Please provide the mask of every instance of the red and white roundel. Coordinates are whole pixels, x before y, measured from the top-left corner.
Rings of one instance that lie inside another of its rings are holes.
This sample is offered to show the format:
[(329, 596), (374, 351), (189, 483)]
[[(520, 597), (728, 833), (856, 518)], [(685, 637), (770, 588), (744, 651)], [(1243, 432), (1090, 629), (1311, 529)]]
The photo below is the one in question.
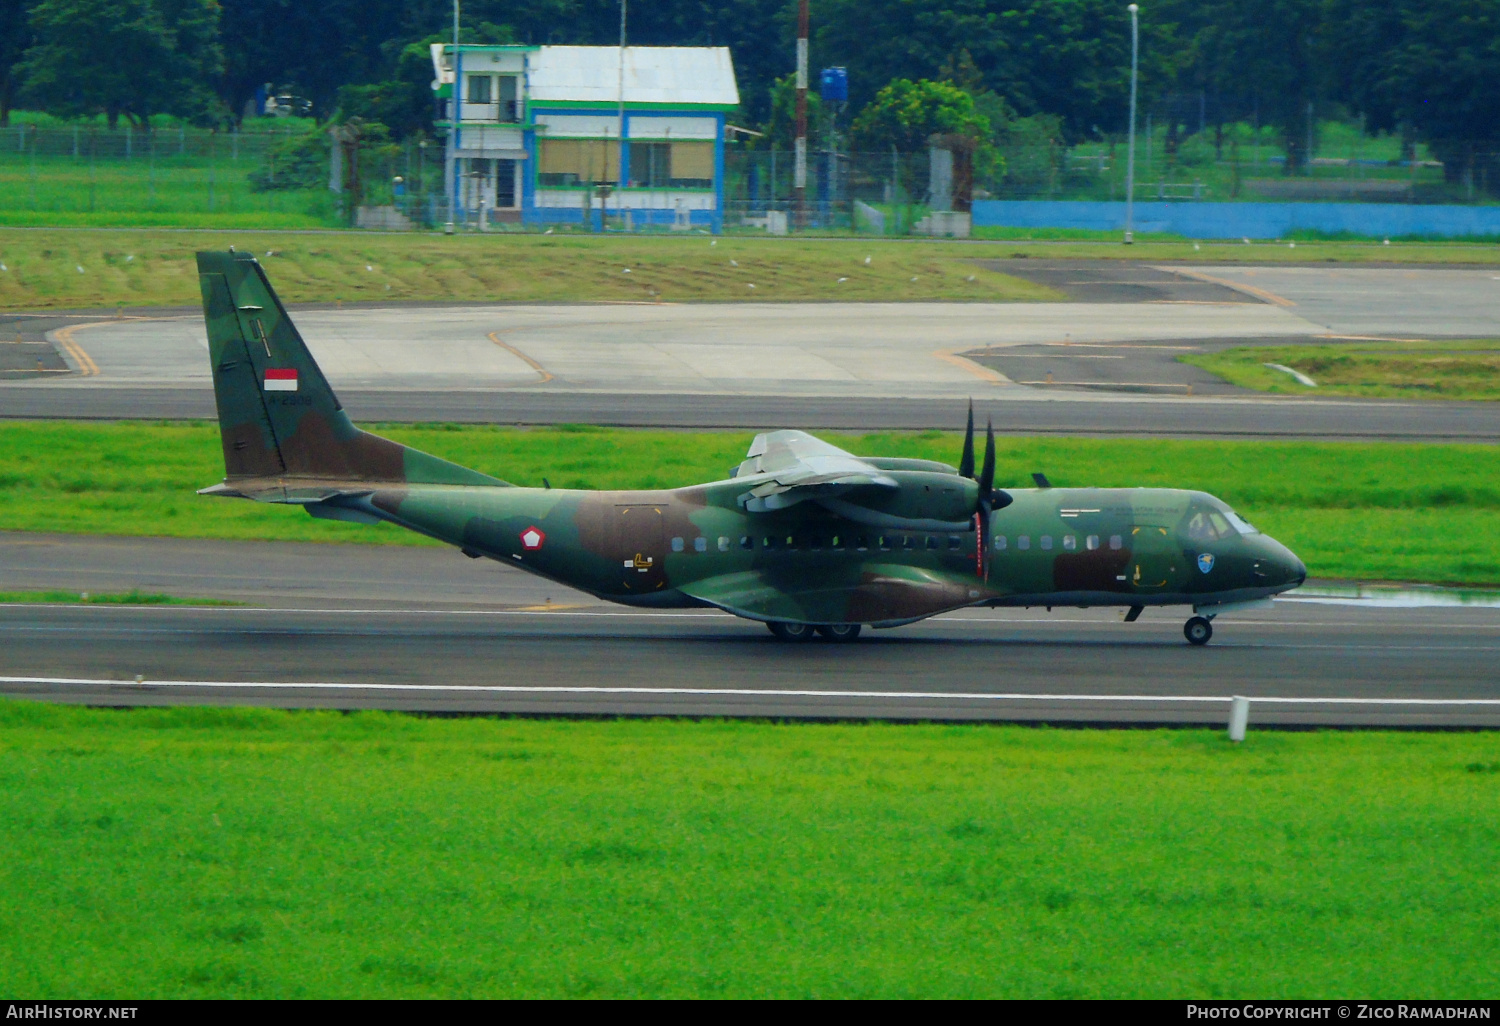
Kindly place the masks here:
[(541, 548), (545, 540), (545, 534), (539, 529), (533, 526), (529, 528), (520, 535), (520, 539), (525, 550), (530, 551), (535, 551)]

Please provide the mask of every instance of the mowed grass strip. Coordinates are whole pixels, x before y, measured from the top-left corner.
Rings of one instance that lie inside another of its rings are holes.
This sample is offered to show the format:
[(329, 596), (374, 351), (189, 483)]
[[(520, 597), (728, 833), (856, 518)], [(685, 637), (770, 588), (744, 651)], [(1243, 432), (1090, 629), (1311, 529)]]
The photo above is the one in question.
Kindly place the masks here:
[(223, 250), (233, 245), (260, 258), (281, 298), (286, 302), (367, 301), (562, 302), (787, 301), (1015, 301), (1063, 299), (1055, 290), (977, 266), (972, 258), (996, 254), (939, 243), (830, 242), (707, 237), (605, 238), (583, 234), (491, 236), (387, 235), (356, 233), (17, 231), (0, 229), (0, 308), (29, 309), (129, 306), (197, 306), (201, 301), (194, 256), (197, 250)]
[[(1496, 449), (1490, 446), (1001, 437), (996, 481), (1002, 487), (1029, 487), (1031, 471), (1044, 471), (1056, 486), (1171, 487), (1200, 489), (1219, 496), (1303, 557), (1314, 577), (1482, 585), (1500, 584), (1500, 475), (1495, 474)], [(0, 530), (124, 535), (428, 545), (437, 543), (387, 525), (370, 527), (312, 518), (294, 508), (197, 496), (195, 490), (223, 479), (223, 462), (217, 425), (206, 423), (0, 421)], [(488, 426), (374, 425), (372, 431), (520, 485), (594, 489), (675, 487), (724, 478), (742, 460), (752, 434), (738, 431), (677, 432), (575, 427), (520, 429)], [(856, 454), (916, 457), (957, 463), (961, 435), (935, 432), (849, 435), (827, 431), (819, 436)]]
[(959, 997), (1486, 998), (1500, 985), (1500, 879), (1492, 870), (1500, 835), (1500, 746), (1494, 733), (1252, 733), (1236, 747), (1218, 731), (1069, 731), (983, 726), (810, 725), (707, 721), (541, 721), (203, 708), (104, 710), (5, 701), (0, 713), (0, 991), (32, 997)]
[[(1396, 341), (1372, 343), (1233, 348), (1210, 354), (1190, 354), (1179, 358), (1242, 387), (1288, 394), (1328, 394), (1386, 398), (1500, 401), (1500, 340), (1469, 340), (1465, 341)], [(1312, 378), (1316, 386), (1301, 385), (1292, 376), (1268, 366), (1268, 362), (1292, 368)]]

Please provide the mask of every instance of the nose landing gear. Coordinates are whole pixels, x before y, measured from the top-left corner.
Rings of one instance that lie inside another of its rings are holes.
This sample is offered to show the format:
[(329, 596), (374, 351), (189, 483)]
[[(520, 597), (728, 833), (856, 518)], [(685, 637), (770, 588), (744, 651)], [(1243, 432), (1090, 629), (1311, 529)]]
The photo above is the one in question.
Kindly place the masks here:
[(1210, 619), (1199, 615), (1196, 615), (1187, 620), (1183, 630), (1186, 640), (1191, 644), (1197, 646), (1205, 645), (1211, 639), (1213, 631)]

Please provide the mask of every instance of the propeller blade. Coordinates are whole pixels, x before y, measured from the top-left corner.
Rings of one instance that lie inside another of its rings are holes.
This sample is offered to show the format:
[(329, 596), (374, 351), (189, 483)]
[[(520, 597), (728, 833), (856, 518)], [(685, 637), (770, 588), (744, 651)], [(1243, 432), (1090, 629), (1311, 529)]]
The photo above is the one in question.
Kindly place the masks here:
[(979, 487), (979, 500), (982, 508), (987, 510), (990, 505), (996, 467), (996, 451), (992, 420), (987, 425), (986, 446), (982, 468), (978, 481)]
[(972, 400), (970, 400), (969, 406), (967, 426), (962, 455), (959, 467), (959, 474), (964, 477), (972, 479), (974, 475), (974, 425)]

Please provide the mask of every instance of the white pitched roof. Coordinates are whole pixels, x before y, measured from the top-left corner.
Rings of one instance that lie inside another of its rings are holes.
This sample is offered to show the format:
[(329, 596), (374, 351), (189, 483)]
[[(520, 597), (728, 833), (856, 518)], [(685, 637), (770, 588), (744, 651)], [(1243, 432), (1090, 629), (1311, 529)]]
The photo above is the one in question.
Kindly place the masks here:
[[(625, 47), (624, 100), (629, 103), (653, 103), (738, 105), (739, 99), (729, 48), (723, 47), (631, 47)], [(612, 104), (619, 102), (619, 47), (583, 46), (542, 46), (530, 55), (528, 70), (529, 99), (533, 102), (560, 101), (588, 101)]]

